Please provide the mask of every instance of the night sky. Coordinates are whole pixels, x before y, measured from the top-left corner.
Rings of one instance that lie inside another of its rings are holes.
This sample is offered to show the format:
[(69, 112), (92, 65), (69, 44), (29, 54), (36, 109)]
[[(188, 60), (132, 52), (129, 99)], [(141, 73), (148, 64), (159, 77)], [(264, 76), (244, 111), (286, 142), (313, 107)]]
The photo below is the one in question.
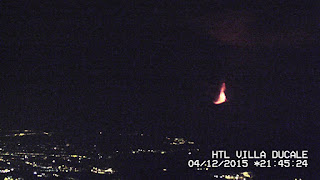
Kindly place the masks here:
[[(33, 1), (17, 2), (1, 2), (1, 74), (0, 105), (1, 129), (36, 129), (97, 131), (104, 130), (111, 133), (140, 131), (158, 135), (173, 134), (182, 134), (203, 139), (210, 138), (215, 127), (255, 129), (254, 133), (243, 137), (264, 137), (264, 133), (271, 132), (270, 138), (275, 138), (281, 134), (290, 139), (302, 135), (304, 140), (315, 136), (320, 125), (319, 120), (319, 83), (319, 6), (317, 1), (266, 1), (262, 2), (213, 0), (200, 3), (196, 1), (177, 1), (139, 2), (115, 1), (113, 3), (68, 1), (60, 2), (51, 1), (38, 3)], [(218, 96), (220, 85), (225, 82), (228, 102), (215, 106), (212, 102)]]

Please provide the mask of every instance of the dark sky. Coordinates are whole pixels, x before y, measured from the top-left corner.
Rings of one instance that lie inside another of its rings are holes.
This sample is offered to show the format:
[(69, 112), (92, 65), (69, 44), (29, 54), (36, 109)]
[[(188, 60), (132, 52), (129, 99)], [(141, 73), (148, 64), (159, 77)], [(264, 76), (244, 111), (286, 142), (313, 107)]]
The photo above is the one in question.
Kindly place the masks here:
[[(254, 1), (241, 2), (216, 0), (199, 3), (195, 1), (169, 1), (136, 3), (117, 0), (113, 3), (90, 2), (82, 3), (75, 1), (58, 2), (52, 1), (39, 3), (28, 1), (23, 3), (1, 2), (1, 100), (1, 126), (14, 129), (20, 128), (73, 129), (111, 129), (115, 131), (143, 130), (152, 132), (175, 131), (183, 132), (195, 128), (202, 127), (213, 121), (207, 114), (229, 113), (227, 117), (233, 116), (230, 120), (249, 121), (256, 123), (289, 126), (292, 118), (294, 128), (301, 126), (320, 126), (315, 117), (320, 113), (316, 109), (319, 105), (319, 61), (319, 6), (317, 1), (265, 1), (261, 4)], [(211, 101), (216, 97), (222, 82), (226, 82), (228, 103), (217, 108)]]

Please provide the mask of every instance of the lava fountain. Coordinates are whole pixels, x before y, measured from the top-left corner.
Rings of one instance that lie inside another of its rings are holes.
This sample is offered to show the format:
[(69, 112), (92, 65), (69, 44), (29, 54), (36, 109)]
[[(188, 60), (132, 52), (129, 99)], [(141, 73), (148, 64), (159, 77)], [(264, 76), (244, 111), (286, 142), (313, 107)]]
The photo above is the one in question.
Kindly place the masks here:
[(225, 88), (225, 83), (223, 83), (221, 88), (220, 91), (219, 97), (215, 102), (214, 100), (214, 104), (221, 104), (227, 101), (227, 99), (225, 94), (226, 86)]

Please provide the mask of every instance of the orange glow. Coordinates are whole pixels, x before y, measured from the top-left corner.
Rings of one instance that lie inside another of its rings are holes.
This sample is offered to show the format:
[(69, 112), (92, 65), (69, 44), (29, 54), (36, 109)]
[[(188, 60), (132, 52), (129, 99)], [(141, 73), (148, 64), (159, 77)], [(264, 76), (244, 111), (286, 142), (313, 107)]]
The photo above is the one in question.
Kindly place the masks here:
[(225, 93), (226, 87), (225, 88), (225, 83), (223, 83), (221, 88), (219, 97), (215, 102), (214, 100), (214, 104), (221, 104), (227, 101)]

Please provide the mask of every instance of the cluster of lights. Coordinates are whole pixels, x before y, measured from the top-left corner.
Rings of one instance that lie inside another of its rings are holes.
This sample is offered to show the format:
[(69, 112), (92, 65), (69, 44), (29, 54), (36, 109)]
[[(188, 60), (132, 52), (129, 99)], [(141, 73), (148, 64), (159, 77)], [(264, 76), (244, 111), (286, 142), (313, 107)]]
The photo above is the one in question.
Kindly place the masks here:
[(35, 135), (37, 133), (16, 133), (18, 134), (14, 134), (14, 136), (24, 136), (31, 135)]
[(45, 154), (42, 153), (31, 153), (19, 152), (14, 153), (17, 155), (25, 155), (36, 156), (40, 156)]
[[(194, 142), (192, 141), (187, 141), (182, 138), (177, 138), (177, 137), (172, 140), (174, 141), (169, 144), (172, 145), (182, 145), (187, 143), (190, 144), (194, 144)], [(172, 139), (168, 137), (165, 139), (170, 140)]]
[[(38, 133), (33, 132), (30, 130), (23, 130), (22, 132), (18, 130), (14, 130), (10, 132), (12, 132), (15, 134), (8, 134), (4, 136), (9, 137), (15, 136), (13, 137), (20, 136), (20, 137), (23, 136), (35, 135)], [(47, 134), (48, 136), (49, 133), (44, 132), (44, 134)]]
[(252, 177), (251, 173), (249, 172), (241, 172), (243, 173), (239, 173), (242, 175), (236, 174), (238, 175), (219, 175), (221, 176), (217, 175), (214, 175), (215, 178), (227, 179), (232, 180), (244, 180), (251, 179)]
[(0, 170), (0, 173), (4, 174), (7, 173), (11, 172), (13, 169), (3, 169), (5, 170)]
[(77, 168), (65, 166), (66, 165), (60, 165), (62, 166), (58, 166), (59, 171), (64, 172), (68, 172), (66, 173), (71, 172), (79, 172), (79, 170)]
[(83, 159), (88, 158), (86, 156), (76, 155), (70, 155), (70, 157), (75, 158)]
[(13, 178), (12, 176), (8, 176), (3, 179), (5, 180), (23, 180), (20, 178)]
[(136, 150), (132, 150), (132, 154), (145, 153), (156, 153), (165, 154), (166, 152), (167, 151), (159, 150), (154, 150), (150, 149), (146, 150), (142, 149), (138, 149)]
[(33, 174), (40, 178), (41, 177), (46, 177), (48, 176), (44, 173), (39, 174), (35, 171)]
[(95, 167), (94, 166), (91, 170), (92, 173), (101, 174), (112, 174), (116, 172), (111, 168), (106, 169), (102, 169)]
[(34, 162), (32, 163), (27, 161), (24, 163), (33, 167), (37, 167), (43, 169), (45, 169), (46, 172), (53, 172), (53, 171), (57, 172), (58, 170), (53, 168), (52, 166), (47, 166), (49, 167), (38, 165)]

